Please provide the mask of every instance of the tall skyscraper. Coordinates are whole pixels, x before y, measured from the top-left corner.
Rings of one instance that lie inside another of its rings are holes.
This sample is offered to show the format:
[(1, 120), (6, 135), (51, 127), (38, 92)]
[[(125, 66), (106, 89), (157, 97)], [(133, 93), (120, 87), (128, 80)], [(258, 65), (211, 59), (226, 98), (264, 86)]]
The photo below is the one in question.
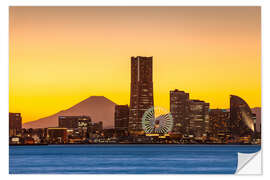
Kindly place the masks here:
[(190, 107), (189, 111), (190, 115), (189, 128), (190, 133), (195, 135), (197, 137), (201, 137), (208, 132), (209, 132), (209, 103), (203, 102), (205, 101), (195, 100), (190, 100), (189, 103), (189, 107)]
[(138, 56), (136, 57), (131, 57), (131, 86), (130, 105), (129, 126), (129, 130), (131, 134), (141, 134), (143, 133), (142, 124), (142, 119), (144, 112), (153, 106), (154, 106), (153, 95), (153, 91), (152, 70), (152, 57), (146, 57)]
[(129, 114), (129, 109), (128, 105), (116, 105), (115, 108), (115, 114), (114, 118), (115, 122), (115, 130), (128, 130)]
[(190, 100), (189, 97), (189, 93), (185, 93), (184, 91), (180, 91), (176, 89), (177, 90), (170, 91), (170, 111), (172, 115), (174, 122), (173, 132), (176, 133), (195, 135), (195, 137), (201, 137), (208, 132), (209, 132), (209, 103), (203, 102), (205, 101), (195, 100)]
[(178, 89), (174, 89), (176, 90), (170, 91), (170, 111), (172, 115), (174, 124), (173, 128), (173, 132), (176, 133), (180, 133), (184, 134), (187, 133), (188, 129), (189, 119), (189, 93), (185, 93), (184, 91), (179, 91)]
[(20, 113), (9, 113), (9, 135), (10, 137), (15, 136), (19, 134), (20, 134), (22, 126), (22, 118)]

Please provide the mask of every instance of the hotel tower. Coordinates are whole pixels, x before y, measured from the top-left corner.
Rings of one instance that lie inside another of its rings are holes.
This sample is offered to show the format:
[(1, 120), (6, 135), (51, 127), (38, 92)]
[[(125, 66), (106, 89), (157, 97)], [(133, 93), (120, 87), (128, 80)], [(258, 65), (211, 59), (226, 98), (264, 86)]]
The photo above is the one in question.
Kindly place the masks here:
[(144, 133), (142, 127), (142, 118), (145, 111), (154, 106), (153, 97), (153, 92), (152, 69), (152, 57), (146, 57), (139, 56), (135, 57), (131, 57), (131, 87), (130, 104), (129, 127), (129, 132), (134, 135), (142, 134)]

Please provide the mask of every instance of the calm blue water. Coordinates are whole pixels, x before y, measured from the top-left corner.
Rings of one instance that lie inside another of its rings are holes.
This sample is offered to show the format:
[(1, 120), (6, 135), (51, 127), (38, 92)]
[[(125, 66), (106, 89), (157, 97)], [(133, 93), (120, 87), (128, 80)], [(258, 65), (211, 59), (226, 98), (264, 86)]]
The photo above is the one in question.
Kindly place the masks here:
[(237, 167), (237, 152), (248, 153), (253, 153), (259, 150), (261, 146), (222, 145), (218, 146), (214, 145), (51, 145), (49, 146), (10, 146), (9, 155), (9, 173), (12, 174), (184, 174), (229, 174), (234, 173)]

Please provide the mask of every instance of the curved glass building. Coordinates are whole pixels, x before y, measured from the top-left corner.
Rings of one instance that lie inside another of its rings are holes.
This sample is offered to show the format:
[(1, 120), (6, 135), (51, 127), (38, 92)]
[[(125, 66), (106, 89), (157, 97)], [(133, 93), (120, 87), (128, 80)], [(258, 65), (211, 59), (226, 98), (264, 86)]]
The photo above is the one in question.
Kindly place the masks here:
[(251, 110), (247, 103), (241, 98), (237, 96), (233, 95), (231, 95), (230, 98), (230, 123), (231, 131), (234, 136), (242, 136), (240, 137), (247, 136), (252, 136), (254, 133), (254, 124)]

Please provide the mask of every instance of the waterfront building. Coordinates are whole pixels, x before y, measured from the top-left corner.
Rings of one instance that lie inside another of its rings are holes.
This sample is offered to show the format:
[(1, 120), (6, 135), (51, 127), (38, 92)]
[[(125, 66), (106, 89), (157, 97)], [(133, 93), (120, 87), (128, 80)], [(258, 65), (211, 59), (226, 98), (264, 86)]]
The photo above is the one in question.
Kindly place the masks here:
[(255, 130), (257, 133), (261, 132), (261, 107), (256, 107), (251, 109), (252, 113), (256, 115), (256, 121)]
[(116, 130), (114, 129), (104, 129), (102, 132), (103, 137), (107, 138), (111, 138), (116, 136)]
[(189, 126), (188, 124), (189, 133), (194, 135), (195, 137), (200, 138), (204, 136), (206, 136), (209, 131), (209, 103), (203, 102), (205, 101), (195, 100), (190, 100), (189, 103)]
[(9, 113), (9, 137), (16, 136), (20, 134), (21, 134), (22, 124), (22, 118), (20, 113)]
[(233, 136), (238, 137), (250, 137), (254, 134), (255, 130), (254, 121), (252, 113), (250, 108), (246, 102), (241, 98), (237, 96), (233, 95), (231, 95), (230, 98), (230, 125), (231, 131)]
[(227, 111), (223, 109), (211, 109), (209, 112), (209, 130), (212, 136), (217, 138), (220, 139), (225, 140), (226, 137), (230, 135), (229, 123), (230, 119), (230, 112)]
[(92, 122), (91, 118), (88, 116), (59, 116), (59, 127), (63, 128), (67, 128), (68, 135), (70, 140), (73, 139), (77, 139), (84, 140), (88, 138), (94, 133), (101, 132), (103, 129), (103, 122), (101, 121), (96, 123)]
[(50, 144), (56, 144), (61, 143), (59, 144), (66, 143), (68, 142), (67, 133), (67, 128), (56, 128), (52, 127), (47, 129), (47, 139)]
[(189, 120), (189, 93), (185, 93), (184, 91), (179, 91), (178, 89), (174, 89), (176, 90), (170, 91), (170, 111), (173, 118), (173, 123), (174, 123), (172, 132), (184, 134), (188, 132)]
[(101, 132), (103, 129), (103, 123), (104, 122), (100, 121), (96, 123), (92, 122), (94, 123), (92, 123), (90, 129), (92, 130), (89, 132)]
[(146, 57), (139, 56), (135, 57), (131, 57), (131, 87), (130, 102), (129, 125), (129, 132), (134, 135), (144, 134), (142, 127), (142, 118), (144, 113), (150, 108), (154, 106), (153, 93), (152, 69), (152, 57)]
[(35, 144), (35, 141), (33, 137), (28, 137), (24, 138), (22, 143), (28, 145), (30, 145)]
[(128, 130), (129, 120), (129, 109), (128, 105), (116, 105), (115, 108), (114, 120), (115, 130)]
[(9, 145), (10, 144), (21, 144), (21, 138), (19, 137), (10, 137)]
[(88, 116), (59, 116), (58, 119), (58, 127), (66, 128), (71, 129), (86, 127), (89, 127), (91, 124), (91, 118)]

